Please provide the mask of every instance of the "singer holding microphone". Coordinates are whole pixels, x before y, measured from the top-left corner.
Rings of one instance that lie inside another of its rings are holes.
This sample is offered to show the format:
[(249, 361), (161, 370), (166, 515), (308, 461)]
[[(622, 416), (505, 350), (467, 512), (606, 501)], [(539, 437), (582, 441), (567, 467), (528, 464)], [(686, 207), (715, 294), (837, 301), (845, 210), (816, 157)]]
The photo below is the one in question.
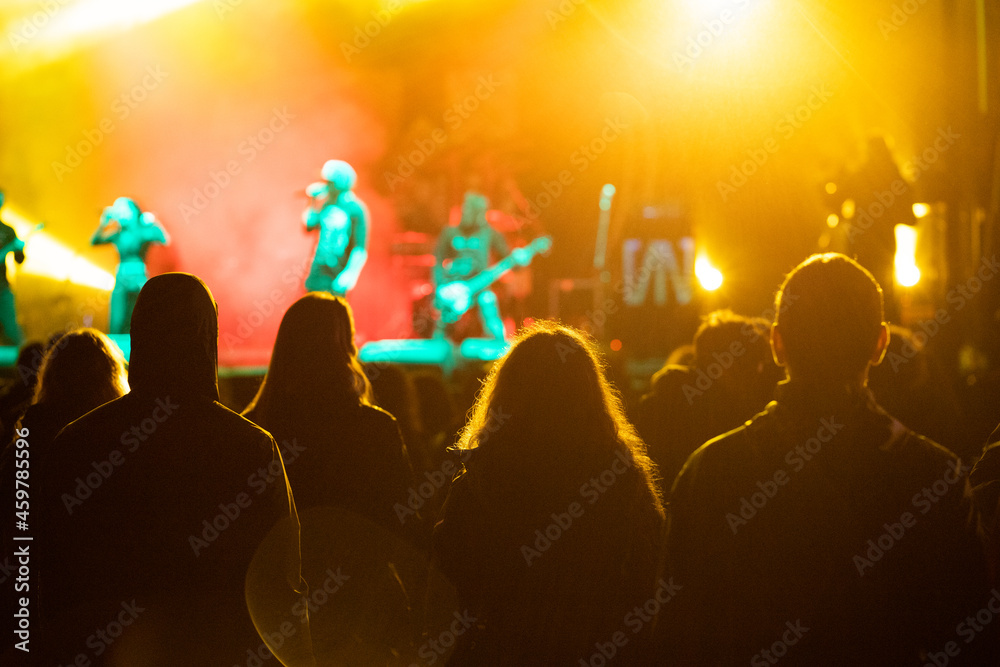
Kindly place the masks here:
[(306, 291), (325, 291), (337, 296), (345, 296), (355, 285), (367, 258), (367, 253), (370, 219), (367, 207), (352, 191), (357, 177), (353, 168), (346, 162), (339, 160), (329, 160), (324, 165), (321, 172), (323, 181), (311, 184), (305, 191), (311, 203), (302, 216), (307, 232), (319, 228), (319, 236), (310, 272), (305, 281)]

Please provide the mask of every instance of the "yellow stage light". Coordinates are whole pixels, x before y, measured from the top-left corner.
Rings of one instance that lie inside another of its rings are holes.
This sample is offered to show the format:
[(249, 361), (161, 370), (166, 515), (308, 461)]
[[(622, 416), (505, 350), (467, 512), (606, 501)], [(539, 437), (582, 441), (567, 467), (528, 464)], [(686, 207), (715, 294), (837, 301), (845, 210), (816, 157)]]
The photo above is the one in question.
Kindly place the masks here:
[(915, 217), (920, 218), (926, 217), (930, 212), (930, 206), (925, 203), (914, 203), (912, 206), (913, 213)]
[(52, 40), (60, 40), (108, 30), (124, 30), (156, 19), (198, 1), (199, 0), (145, 0), (138, 2), (131, 0), (78, 0), (77, 2), (53, 14), (51, 23), (45, 31), (46, 38)]
[(894, 265), (896, 282), (904, 287), (912, 287), (920, 281), (921, 273), (916, 264), (916, 253), (917, 231), (913, 226), (898, 223), (895, 227), (896, 245), (897, 243)]
[(855, 203), (853, 199), (848, 198), (843, 201), (841, 208), (841, 216), (845, 219), (852, 219), (854, 215), (855, 211)]
[(832, 229), (832, 228), (836, 228), (839, 222), (839, 218), (836, 214), (832, 213), (828, 215), (826, 220), (827, 226)]
[(43, 229), (35, 231), (37, 225), (15, 211), (8, 205), (3, 208), (3, 220), (13, 228), (21, 239), (25, 241), (25, 262), (19, 266), (14, 262), (12, 254), (8, 255), (7, 267), (11, 275), (20, 273), (42, 276), (55, 280), (64, 281), (109, 291), (114, 287), (114, 276), (110, 273), (87, 260), (60, 242)]
[(696, 259), (695, 264), (695, 274), (702, 288), (708, 291), (714, 291), (721, 287), (723, 280), (723, 274), (718, 269), (714, 267), (706, 257), (702, 256)]

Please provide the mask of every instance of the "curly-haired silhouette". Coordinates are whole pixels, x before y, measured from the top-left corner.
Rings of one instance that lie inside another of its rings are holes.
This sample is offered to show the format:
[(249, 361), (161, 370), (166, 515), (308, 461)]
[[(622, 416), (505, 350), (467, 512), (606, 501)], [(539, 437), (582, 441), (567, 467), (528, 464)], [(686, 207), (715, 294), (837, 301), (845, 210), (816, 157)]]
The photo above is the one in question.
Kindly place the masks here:
[[(779, 385), (774, 402), (747, 424), (704, 444), (688, 460), (672, 488), (667, 551), (671, 574), (685, 586), (665, 626), (668, 650), (679, 664), (763, 664), (786, 654), (796, 664), (918, 665), (956, 636), (955, 624), (989, 599), (981, 550), (966, 522), (970, 507), (965, 474), (956, 455), (906, 428), (877, 405), (866, 386), (869, 367), (880, 362), (888, 340), (880, 288), (870, 273), (848, 257), (832, 253), (810, 257), (787, 276), (777, 296), (771, 342), (776, 362), (785, 368), (788, 379)], [(990, 647), (988, 638), (962, 650), (962, 660)]]
[[(95, 630), (115, 620), (127, 628), (94, 659), (96, 664), (235, 664), (263, 645), (256, 624), (274, 652), (293, 664), (308, 664), (309, 627), (288, 611), (301, 603), (297, 520), (277, 447), (268, 433), (218, 403), (216, 369), (218, 328), (216, 305), (207, 287), (194, 275), (173, 273), (151, 278), (140, 291), (131, 321), (130, 393), (96, 408), (61, 431), (41, 460), (40, 557), (37, 561), (40, 645), (51, 665), (73, 660)], [(294, 623), (295, 637), (274, 645), (281, 621)]]
[[(663, 512), (646, 448), (625, 417), (620, 399), (607, 380), (593, 344), (579, 332), (553, 323), (539, 323), (524, 331), (488, 377), (460, 441), (467, 470), (454, 483), (435, 533), (435, 550), (444, 573), (452, 578), (464, 609), (478, 621), (461, 636), (452, 664), (507, 664), (530, 665), (570, 664), (589, 659), (597, 642), (610, 640), (632, 608), (653, 597)], [(624, 661), (638, 659), (644, 649), (641, 638), (631, 634)]]

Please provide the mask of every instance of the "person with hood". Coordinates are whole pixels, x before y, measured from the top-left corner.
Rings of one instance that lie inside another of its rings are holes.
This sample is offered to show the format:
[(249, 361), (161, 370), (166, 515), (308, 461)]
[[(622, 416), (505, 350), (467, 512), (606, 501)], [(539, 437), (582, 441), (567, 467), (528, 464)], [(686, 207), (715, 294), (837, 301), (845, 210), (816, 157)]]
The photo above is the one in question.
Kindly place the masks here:
[(269, 650), (288, 664), (311, 664), (308, 617), (300, 571), (299, 525), (279, 450), (269, 434), (220, 404), (217, 383), (217, 304), (203, 282), (191, 274), (169, 273), (148, 280), (137, 300), (131, 324), (130, 393), (95, 409), (63, 429), (33, 469), (39, 507), (34, 580), (39, 592), (34, 650), (42, 650), (48, 664), (72, 663), (81, 652), (95, 665), (244, 665), (249, 653), (270, 657)]

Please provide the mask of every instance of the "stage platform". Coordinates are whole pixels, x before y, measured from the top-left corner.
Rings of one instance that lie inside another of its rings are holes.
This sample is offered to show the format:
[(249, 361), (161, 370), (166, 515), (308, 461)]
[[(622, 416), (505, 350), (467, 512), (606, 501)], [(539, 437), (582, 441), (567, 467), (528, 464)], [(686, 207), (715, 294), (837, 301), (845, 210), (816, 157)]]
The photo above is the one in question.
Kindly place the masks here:
[[(395, 364), (406, 365), (439, 366), (447, 374), (465, 365), (490, 361), (500, 358), (509, 348), (508, 343), (485, 338), (469, 338), (457, 343), (444, 339), (391, 339), (368, 342), (360, 348), (359, 355), (362, 362), (378, 366)], [(219, 365), (219, 378), (264, 376), (268, 366), (233, 366)], [(15, 346), (0, 346), (0, 369), (14, 370), (17, 360), (19, 348)], [(127, 361), (130, 357), (131, 346), (129, 334), (108, 335), (122, 352)], [(35, 360), (31, 365), (37, 370), (40, 360)]]

